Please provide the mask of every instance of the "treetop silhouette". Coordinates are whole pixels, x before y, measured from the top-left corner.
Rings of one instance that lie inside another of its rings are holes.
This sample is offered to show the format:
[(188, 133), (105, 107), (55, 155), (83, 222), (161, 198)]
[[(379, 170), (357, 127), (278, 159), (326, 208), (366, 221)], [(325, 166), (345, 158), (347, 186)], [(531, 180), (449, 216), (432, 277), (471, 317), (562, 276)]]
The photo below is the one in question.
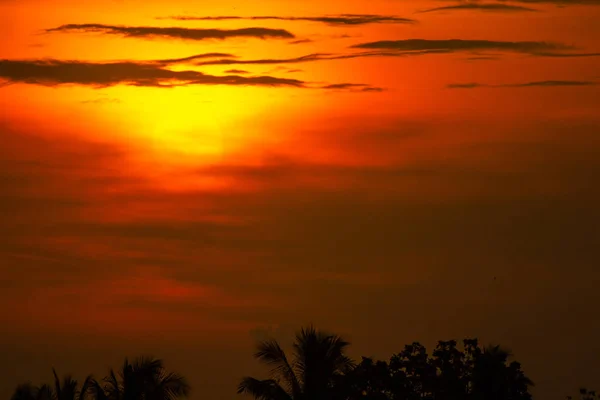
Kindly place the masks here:
[[(519, 362), (510, 360), (511, 353), (500, 345), (481, 347), (477, 339), (464, 339), (460, 348), (455, 340), (439, 341), (431, 354), (418, 342), (407, 345), (387, 361), (364, 357), (356, 364), (346, 353), (350, 343), (341, 337), (308, 326), (299, 330), (295, 336), (291, 351), (288, 355), (276, 340), (266, 340), (258, 343), (253, 357), (270, 368), (270, 378), (262, 379), (246, 376), (239, 383), (237, 393), (250, 395), (258, 400), (531, 400), (530, 388), (534, 384), (524, 373)], [(118, 370), (111, 369), (105, 378), (99, 381), (88, 375), (81, 385), (69, 374), (61, 379), (53, 368), (54, 383), (37, 386), (28, 383), (18, 384), (10, 400), (178, 400), (190, 396), (190, 387), (186, 379), (177, 373), (166, 370), (162, 360), (151, 357), (139, 357), (130, 362), (127, 358)], [(580, 389), (580, 400), (600, 400), (595, 391)]]

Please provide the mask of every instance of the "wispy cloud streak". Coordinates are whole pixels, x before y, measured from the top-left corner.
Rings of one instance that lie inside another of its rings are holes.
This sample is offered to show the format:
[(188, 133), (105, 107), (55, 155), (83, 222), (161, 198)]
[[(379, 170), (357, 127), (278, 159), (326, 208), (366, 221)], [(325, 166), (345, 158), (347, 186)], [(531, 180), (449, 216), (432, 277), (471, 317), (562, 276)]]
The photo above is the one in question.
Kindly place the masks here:
[(159, 64), (163, 64), (167, 65), (172, 64), (184, 63), (201, 59), (212, 58), (232, 58), (237, 56), (227, 53), (218, 53), (207, 53), (194, 55), (186, 57), (169, 59), (154, 60), (153, 62)]
[[(351, 48), (368, 49), (372, 51), (367, 51), (345, 54), (315, 53), (297, 57), (285, 58), (244, 59), (220, 58), (196, 62), (197, 66), (220, 65), (248, 65), (291, 64), (373, 57), (407, 57), (437, 54), (446, 54), (462, 52), (495, 51), (524, 54), (539, 57), (589, 57), (600, 56), (600, 53), (580, 53), (566, 52), (566, 50), (574, 50), (572, 46), (557, 43), (543, 42), (506, 42), (482, 40), (462, 40), (458, 39), (442, 40), (409, 39), (407, 40), (370, 42), (351, 46)], [(472, 59), (497, 60), (499, 57), (481, 56)]]
[(53, 28), (44, 30), (48, 33), (57, 32), (82, 32), (107, 34), (133, 38), (168, 38), (200, 41), (198, 40), (217, 39), (222, 40), (230, 38), (243, 37), (247, 37), (263, 39), (272, 38), (284, 38), (286, 39), (295, 38), (294, 34), (282, 29), (276, 29), (256, 27), (226, 30), (227, 29), (202, 29), (175, 27), (121, 26), (115, 25), (93, 24), (68, 24)]
[(574, 47), (558, 43), (534, 41), (517, 41), (513, 42), (509, 41), (475, 40), (451, 39), (439, 40), (419, 39), (406, 39), (402, 40), (387, 40), (364, 43), (351, 46), (352, 48), (406, 51), (414, 51), (433, 50), (453, 52), (464, 51), (492, 50), (512, 52), (534, 54), (551, 51), (561, 51), (573, 49)]
[(389, 15), (361, 14), (337, 14), (332, 15), (309, 17), (305, 16), (301, 17), (285, 16), (181, 16), (159, 17), (156, 19), (168, 19), (184, 21), (210, 21), (233, 20), (270, 20), (293, 21), (304, 21), (324, 23), (330, 25), (340, 25), (345, 26), (388, 23), (397, 24), (412, 24), (417, 22), (415, 19), (403, 18), (397, 16)]
[(527, 7), (500, 3), (480, 3), (467, 2), (459, 4), (432, 8), (420, 11), (417, 13), (427, 13), (441, 11), (449, 11), (472, 10), (491, 12), (535, 12), (540, 10)]
[(510, 87), (515, 88), (538, 87), (553, 87), (576, 86), (592, 86), (600, 84), (594, 81), (585, 81), (563, 80), (546, 80), (544, 81), (535, 81), (522, 83), (504, 84), (494, 85), (477, 83), (473, 82), (469, 83), (456, 83), (447, 85), (447, 88), (456, 89), (470, 89), (487, 87), (488, 88), (508, 88)]
[(383, 51), (361, 52), (345, 54), (315, 53), (302, 56), (289, 58), (257, 59), (250, 59), (246, 60), (240, 59), (221, 59), (201, 61), (195, 64), (200, 66), (213, 65), (234, 65), (257, 64), (289, 64), (313, 62), (319, 61), (338, 60), (371, 57), (400, 57), (422, 55), (427, 54), (446, 53), (449, 51), (443, 50), (426, 50), (422, 51), (401, 52), (387, 51)]
[[(527, 4), (551, 4), (563, 6), (575, 5), (579, 5), (596, 6), (600, 5), (600, 0), (497, 0), (502, 3), (509, 2), (513, 2)], [(468, 2), (478, 2), (478, 0), (468, 0)]]

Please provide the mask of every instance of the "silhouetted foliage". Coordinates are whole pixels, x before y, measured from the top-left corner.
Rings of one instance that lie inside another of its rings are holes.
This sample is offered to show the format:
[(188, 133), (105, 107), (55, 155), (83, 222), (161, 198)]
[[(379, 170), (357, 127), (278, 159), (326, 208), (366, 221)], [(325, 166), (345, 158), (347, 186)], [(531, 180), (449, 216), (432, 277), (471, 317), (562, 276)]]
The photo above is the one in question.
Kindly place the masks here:
[[(595, 390), (590, 390), (586, 388), (580, 388), (579, 391), (579, 399), (582, 400), (600, 400), (600, 396), (598, 395), (597, 394)], [(567, 396), (567, 400), (573, 400), (573, 396)]]
[[(271, 367), (270, 379), (243, 378), (238, 387), (238, 393), (246, 393), (259, 400), (531, 400), (529, 389), (533, 384), (516, 361), (509, 361), (510, 352), (499, 346), (480, 347), (477, 339), (465, 339), (460, 349), (455, 340), (439, 341), (430, 356), (425, 347), (416, 341), (385, 361), (365, 357), (356, 365), (345, 353), (350, 344), (339, 336), (319, 331), (311, 326), (301, 329), (296, 335), (290, 359), (277, 341), (269, 340), (259, 343), (254, 357)], [(37, 386), (26, 383), (17, 386), (10, 400), (97, 400), (176, 400), (189, 395), (190, 387), (183, 377), (165, 369), (162, 360), (149, 357), (141, 357), (130, 362), (127, 358), (118, 370), (111, 369), (106, 377), (100, 382), (88, 376), (81, 385), (68, 374), (61, 380), (53, 368), (54, 384)], [(579, 400), (600, 400), (594, 391), (580, 388)]]
[(458, 349), (456, 341), (440, 341), (429, 358), (425, 347), (418, 343), (405, 346), (404, 350), (392, 356), (389, 362), (373, 360), (365, 357), (358, 366), (345, 376), (339, 387), (338, 400), (353, 400), (357, 399), (372, 400), (396, 399), (409, 400), (417, 399), (454, 400), (466, 399), (471, 400), (528, 400), (532, 397), (527, 389), (534, 384), (524, 374), (518, 362), (508, 362), (509, 353), (498, 346), (481, 349), (476, 339), (465, 339), (463, 350)]
[(90, 375), (86, 378), (81, 388), (78, 388), (78, 382), (69, 375), (66, 375), (61, 382), (55, 370), (53, 368), (53, 374), (55, 379), (54, 386), (54, 400), (85, 400), (87, 395), (90, 383), (92, 380), (92, 376)]
[(78, 382), (68, 375), (61, 381), (53, 368), (54, 390), (48, 384), (37, 387), (27, 383), (17, 386), (10, 400), (84, 400), (88, 397), (94, 400), (174, 400), (188, 396), (190, 388), (186, 380), (178, 374), (166, 371), (161, 360), (141, 357), (131, 363), (126, 359), (121, 369), (117, 372), (111, 369), (108, 376), (99, 382), (89, 375), (79, 389)]
[(90, 384), (93, 380), (90, 374), (79, 389), (78, 382), (69, 375), (65, 375), (62, 382), (53, 368), (52, 370), (54, 377), (54, 389), (49, 385), (45, 384), (38, 387), (28, 383), (18, 385), (10, 400), (85, 400), (87, 396)]
[(38, 387), (31, 384), (31, 383), (19, 384), (11, 397), (11, 400), (53, 400), (53, 392), (49, 385), (43, 385)]
[(260, 400), (297, 400), (301, 399), (322, 400), (332, 399), (336, 380), (340, 380), (344, 373), (351, 371), (353, 363), (344, 353), (349, 343), (338, 336), (318, 331), (311, 326), (300, 330), (296, 335), (292, 360), (289, 359), (277, 341), (270, 340), (259, 343), (255, 355), (258, 360), (272, 367), (273, 379), (260, 380), (252, 377), (244, 377), (238, 386), (238, 393), (247, 393)]
[[(269, 341), (261, 343), (255, 357), (273, 366), (273, 379), (261, 380), (246, 377), (241, 383), (237, 393), (248, 393), (260, 400), (313, 400), (489, 400), (531, 400), (528, 388), (534, 384), (524, 374), (518, 361), (508, 362), (509, 352), (498, 346), (481, 348), (476, 339), (466, 339), (463, 343), (463, 349), (458, 349), (456, 340), (439, 341), (430, 357), (424, 346), (416, 342), (406, 346), (402, 351), (392, 356), (388, 362), (364, 357), (358, 365), (352, 366), (342, 351), (349, 345), (337, 337), (317, 333), (313, 327), (300, 331), (296, 338), (294, 359), (290, 362), (277, 342)], [(337, 351), (326, 350), (334, 343), (344, 343)], [(331, 360), (344, 360), (336, 363)]]
[(111, 369), (108, 376), (104, 378), (103, 384), (94, 380), (90, 386), (90, 391), (93, 395), (95, 400), (172, 400), (188, 396), (190, 388), (185, 378), (175, 373), (166, 371), (161, 360), (148, 357), (136, 358), (131, 364), (127, 358), (118, 373)]

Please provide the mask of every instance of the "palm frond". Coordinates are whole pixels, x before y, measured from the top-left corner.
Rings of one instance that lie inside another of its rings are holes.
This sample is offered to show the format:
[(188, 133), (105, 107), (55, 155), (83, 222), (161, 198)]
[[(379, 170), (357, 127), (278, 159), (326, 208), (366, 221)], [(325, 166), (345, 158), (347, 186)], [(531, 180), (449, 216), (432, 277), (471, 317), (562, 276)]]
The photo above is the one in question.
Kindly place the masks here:
[(166, 373), (163, 371), (157, 378), (158, 382), (156, 382), (154, 390), (158, 392), (160, 400), (175, 400), (182, 397), (188, 397), (191, 389), (186, 379), (182, 376), (176, 373)]
[(326, 355), (328, 359), (332, 361), (333, 367), (337, 370), (344, 372), (352, 368), (355, 364), (353, 360), (348, 357), (344, 355), (346, 349), (350, 344), (349, 342), (336, 335), (329, 335), (325, 342), (327, 349)]
[(89, 384), (89, 386), (88, 390), (94, 400), (109, 400), (109, 395), (108, 397), (107, 393), (100, 383), (94, 379), (93, 378)]
[(54, 368), (52, 368), (53, 373), (55, 381), (55, 390), (56, 398), (59, 400), (63, 399), (62, 398), (62, 394), (60, 380)]
[(36, 394), (37, 390), (32, 384), (28, 382), (28, 383), (19, 384), (14, 391), (12, 397), (11, 395), (11, 400), (36, 400)]
[(131, 365), (134, 371), (138, 371), (143, 374), (149, 376), (158, 376), (163, 369), (163, 361), (150, 356), (142, 356), (135, 359)]
[(253, 396), (257, 400), (292, 400), (292, 398), (274, 379), (260, 380), (250, 377), (243, 378), (238, 387), (237, 393), (240, 394), (245, 393)]
[(125, 375), (129, 374), (132, 369), (132, 365), (129, 362), (128, 358), (125, 358), (123, 365), (119, 371), (119, 377), (122, 381), (125, 379)]
[(93, 375), (88, 375), (85, 379), (79, 392), (78, 399), (79, 400), (85, 400), (89, 391), (91, 384), (94, 380), (92, 376)]
[(63, 379), (63, 383), (61, 389), (61, 393), (62, 399), (58, 400), (77, 400), (77, 380), (73, 379), (71, 375), (66, 375)]
[(36, 396), (36, 400), (52, 400), (53, 398), (53, 392), (51, 386), (46, 384), (43, 384), (38, 388)]
[(259, 343), (255, 357), (259, 360), (269, 365), (273, 366), (271, 373), (282, 377), (285, 381), (294, 397), (299, 397), (301, 391), (299, 382), (293, 368), (289, 362), (284, 351), (276, 340), (270, 340)]
[(303, 394), (308, 397), (316, 396), (328, 390), (336, 376), (348, 371), (353, 367), (354, 363), (344, 354), (345, 350), (349, 343), (338, 336), (329, 334), (323, 331), (317, 331), (312, 325), (306, 328), (303, 328), (297, 333), (294, 345), (294, 351), (295, 359), (294, 368), (303, 387)]
[(113, 369), (111, 369), (108, 377), (104, 378), (104, 380), (107, 384), (106, 392), (109, 399), (113, 400), (121, 400), (121, 389), (119, 381)]

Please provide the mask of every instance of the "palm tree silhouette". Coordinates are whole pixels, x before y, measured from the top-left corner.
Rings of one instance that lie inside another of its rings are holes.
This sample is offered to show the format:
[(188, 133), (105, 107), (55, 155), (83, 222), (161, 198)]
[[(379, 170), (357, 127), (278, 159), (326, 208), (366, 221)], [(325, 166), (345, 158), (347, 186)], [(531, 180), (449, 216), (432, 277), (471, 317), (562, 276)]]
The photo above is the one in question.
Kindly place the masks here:
[(90, 390), (95, 400), (175, 400), (189, 395), (190, 387), (186, 380), (179, 374), (166, 371), (163, 364), (162, 360), (149, 357), (136, 358), (131, 364), (127, 358), (118, 373), (111, 369), (108, 376), (101, 383), (95, 380), (90, 383)]
[(93, 379), (91, 375), (87, 376), (80, 390), (78, 388), (78, 384), (77, 380), (73, 379), (71, 375), (66, 375), (63, 379), (62, 384), (54, 368), (52, 369), (55, 380), (54, 386), (54, 400), (84, 400), (88, 392), (90, 384)]
[(318, 331), (314, 327), (302, 328), (296, 335), (292, 361), (288, 360), (284, 351), (276, 340), (269, 340), (259, 343), (254, 356), (260, 361), (272, 367), (272, 379), (261, 380), (251, 377), (244, 377), (238, 387), (238, 394), (244, 393), (252, 395), (255, 399), (262, 400), (326, 400), (332, 398), (334, 380), (342, 374), (350, 370), (353, 366), (353, 362), (343, 353), (350, 344), (338, 336)]
[(53, 373), (55, 379), (54, 384), (54, 389), (49, 385), (34, 386), (29, 383), (22, 384), (17, 387), (10, 400), (84, 400), (88, 392), (90, 385), (93, 380), (91, 375), (86, 378), (81, 388), (78, 388), (78, 382), (69, 375), (66, 375), (61, 382), (54, 368)]
[(30, 383), (25, 383), (17, 386), (12, 396), (11, 395), (11, 400), (53, 400), (53, 392), (49, 385), (43, 385), (38, 387), (34, 386)]

